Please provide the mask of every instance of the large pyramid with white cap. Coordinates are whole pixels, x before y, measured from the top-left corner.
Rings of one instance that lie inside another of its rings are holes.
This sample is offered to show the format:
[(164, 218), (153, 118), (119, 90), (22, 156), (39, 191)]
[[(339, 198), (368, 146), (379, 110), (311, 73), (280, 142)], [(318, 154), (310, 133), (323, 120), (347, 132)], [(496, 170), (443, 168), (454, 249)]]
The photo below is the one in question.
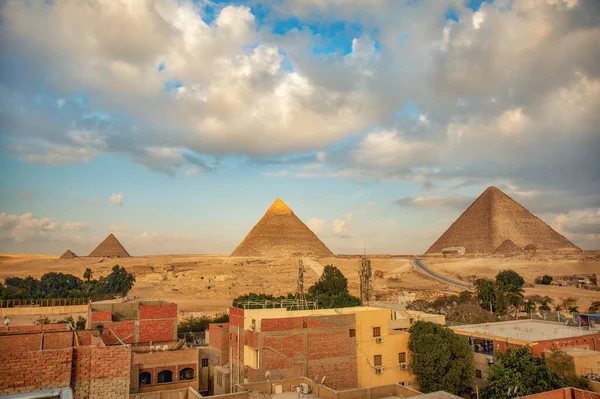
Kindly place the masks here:
[(261, 219), (233, 252), (232, 256), (286, 257), (299, 256), (307, 256), (320, 257), (333, 256), (333, 254), (325, 245), (293, 212), (281, 199), (277, 198)]
[(502, 245), (506, 240), (510, 240), (515, 247), (523, 248), (533, 245), (537, 250), (553, 252), (560, 251), (579, 251), (580, 249), (563, 236), (550, 227), (496, 187), (492, 187), (486, 189), (442, 235), (426, 252), (427, 254), (436, 253), (441, 253), (444, 248), (455, 247), (465, 247), (465, 253), (476, 253), (487, 254), (492, 253)]
[(90, 257), (112, 257), (121, 258), (130, 257), (129, 253), (126, 250), (115, 236), (112, 233), (89, 254)]

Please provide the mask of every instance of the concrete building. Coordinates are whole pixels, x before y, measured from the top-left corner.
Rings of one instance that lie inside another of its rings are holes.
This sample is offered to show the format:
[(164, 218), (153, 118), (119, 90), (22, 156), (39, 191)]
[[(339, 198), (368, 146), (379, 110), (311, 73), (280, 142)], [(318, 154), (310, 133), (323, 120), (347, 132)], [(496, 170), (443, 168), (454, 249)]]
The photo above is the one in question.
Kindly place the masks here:
[(485, 385), (485, 381), (490, 367), (493, 362), (494, 351), (506, 352), (507, 348), (514, 347), (529, 346), (534, 356), (540, 356), (554, 345), (560, 349), (567, 347), (594, 350), (600, 349), (600, 331), (586, 327), (566, 326), (562, 323), (546, 321), (525, 319), (512, 321), (469, 325), (451, 327), (455, 333), (468, 337), (474, 351), (474, 358), (476, 370), (476, 377), (473, 383), (479, 386)]
[[(415, 380), (408, 367), (410, 355), (408, 351), (409, 329), (413, 322), (426, 319), (444, 324), (444, 317), (421, 312), (371, 307), (355, 307), (351, 308), (290, 311), (283, 309), (230, 309), (229, 340), (229, 370), (230, 390), (237, 384), (273, 379), (304, 377), (319, 380), (325, 377), (325, 386), (335, 389), (375, 386), (396, 383), (411, 384)], [(210, 332), (211, 342), (214, 334)]]
[[(561, 350), (562, 351), (573, 358), (573, 364), (575, 368), (575, 372), (578, 376), (591, 375), (600, 375), (600, 351), (596, 351), (583, 348), (566, 347), (562, 347)], [(544, 354), (549, 357), (550, 351), (546, 351)]]

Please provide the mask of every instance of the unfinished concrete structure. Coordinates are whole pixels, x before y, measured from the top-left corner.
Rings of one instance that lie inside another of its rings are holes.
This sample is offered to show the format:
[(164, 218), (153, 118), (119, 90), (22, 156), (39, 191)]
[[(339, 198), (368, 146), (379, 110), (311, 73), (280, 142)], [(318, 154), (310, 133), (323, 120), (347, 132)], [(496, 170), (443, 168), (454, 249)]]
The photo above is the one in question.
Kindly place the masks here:
[(232, 256), (286, 257), (299, 256), (307, 256), (320, 257), (333, 256), (333, 254), (325, 245), (293, 212), (281, 199), (277, 198), (264, 215), (233, 252)]
[(464, 247), (467, 254), (490, 254), (498, 249), (502, 251), (509, 250), (513, 251), (521, 248), (534, 247), (539, 251), (580, 251), (580, 249), (563, 236), (550, 227), (496, 187), (491, 187), (486, 189), (442, 235), (426, 252), (426, 254), (441, 253), (444, 248), (453, 247)]

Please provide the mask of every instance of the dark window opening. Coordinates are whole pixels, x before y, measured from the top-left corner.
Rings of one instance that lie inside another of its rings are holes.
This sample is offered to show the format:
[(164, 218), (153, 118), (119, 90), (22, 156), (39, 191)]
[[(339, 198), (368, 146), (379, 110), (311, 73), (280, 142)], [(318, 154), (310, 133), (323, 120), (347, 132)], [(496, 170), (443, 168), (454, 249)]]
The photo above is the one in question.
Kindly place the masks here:
[(380, 327), (373, 327), (373, 337), (379, 337), (381, 336), (381, 332)]
[(349, 329), (349, 337), (356, 337), (356, 329)]
[(145, 385), (150, 385), (151, 383), (151, 374), (148, 372), (141, 372), (139, 375), (139, 384), (140, 386)]
[(405, 363), (406, 361), (406, 352), (402, 352), (398, 354), (399, 359), (399, 363)]
[(209, 365), (209, 359), (207, 358), (203, 358), (201, 361), (201, 367), (208, 367)]
[(374, 355), (374, 365), (375, 367), (382, 366), (382, 355)]
[(190, 368), (185, 368), (181, 370), (180, 371), (180, 380), (193, 380), (194, 378), (194, 369)]
[(482, 375), (482, 371), (477, 369), (475, 375), (476, 373), (476, 378), (481, 378), (479, 379), (483, 378)]
[(159, 384), (164, 383), (169, 383), (173, 382), (173, 372), (169, 370), (164, 370), (158, 373), (158, 382)]

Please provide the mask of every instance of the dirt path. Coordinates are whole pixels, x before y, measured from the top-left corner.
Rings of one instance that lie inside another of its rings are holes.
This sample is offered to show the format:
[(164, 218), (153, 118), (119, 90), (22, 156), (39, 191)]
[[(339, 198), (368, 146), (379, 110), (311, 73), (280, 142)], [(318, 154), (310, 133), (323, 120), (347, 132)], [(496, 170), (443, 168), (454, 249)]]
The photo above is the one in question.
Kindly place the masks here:
[(317, 278), (320, 278), (324, 271), (324, 267), (312, 258), (303, 258), (303, 263), (305, 266), (309, 266), (313, 271), (316, 274)]

